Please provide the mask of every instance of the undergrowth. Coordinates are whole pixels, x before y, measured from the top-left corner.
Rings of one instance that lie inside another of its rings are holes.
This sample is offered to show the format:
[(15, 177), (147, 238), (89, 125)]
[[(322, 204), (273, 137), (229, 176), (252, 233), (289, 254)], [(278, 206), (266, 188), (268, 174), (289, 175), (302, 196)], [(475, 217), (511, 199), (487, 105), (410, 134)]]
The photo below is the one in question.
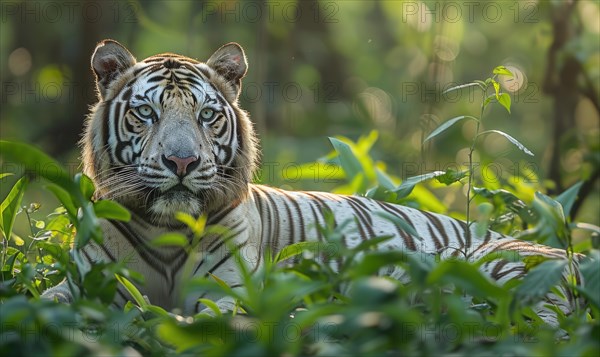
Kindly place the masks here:
[[(167, 311), (146, 301), (135, 288), (144, 278), (121, 263), (84, 265), (79, 250), (91, 240), (102, 242), (98, 219), (129, 220), (129, 213), (113, 201), (92, 201), (94, 188), (90, 179), (80, 174), (72, 178), (54, 160), (27, 144), (0, 142), (2, 160), (23, 165), (27, 174), (18, 180), (1, 206), (2, 240), (0, 296), (0, 352), (3, 356), (116, 354), (143, 355), (202, 354), (218, 356), (241, 355), (436, 355), (440, 354), (565, 355), (596, 356), (600, 348), (600, 268), (600, 255), (590, 239), (573, 245), (570, 238), (572, 229), (589, 229), (598, 234), (597, 227), (568, 220), (579, 184), (553, 199), (539, 191), (524, 198), (520, 187), (510, 184), (510, 177), (494, 188), (477, 179), (471, 161), (464, 171), (447, 170), (400, 181), (368, 154), (378, 135), (374, 132), (354, 142), (346, 138), (331, 138), (334, 151), (315, 164), (334, 162), (345, 172), (346, 182), (333, 191), (355, 194), (429, 210), (438, 200), (422, 182), (435, 178), (440, 184), (468, 185), (467, 220), (484, 230), (489, 228), (587, 256), (580, 267), (585, 285), (568, 282), (571, 293), (585, 298), (588, 304), (567, 317), (558, 311), (559, 326), (548, 326), (530, 308), (559, 282), (566, 262), (532, 259), (527, 262), (530, 277), (498, 286), (477, 270), (486, 260), (471, 263), (458, 260), (440, 260), (438, 256), (419, 253), (375, 250), (377, 244), (390, 237), (378, 237), (351, 250), (342, 244), (341, 225), (333, 225), (333, 215), (321, 229), (324, 241), (299, 243), (272, 255), (264, 255), (265, 267), (251, 275), (244, 267), (242, 255), (236, 257), (246, 285), (243, 292), (231, 290), (216, 276), (190, 278), (182, 287), (183, 296), (200, 290), (217, 292), (236, 298), (238, 308), (225, 315), (215, 309), (212, 315), (183, 316), (177, 311)], [(30, 179), (41, 179), (62, 204), (51, 215), (39, 217), (39, 204), (22, 201)], [(67, 279), (78, 295), (70, 306), (40, 299), (40, 293), (63, 280)], [(119, 283), (125, 286), (133, 298), (122, 311), (109, 308)], [(29, 234), (20, 237), (12, 230), (16, 215), (25, 215), (31, 227)], [(376, 275), (378, 271), (402, 267), (410, 284)], [(206, 229), (203, 219), (181, 216), (200, 240)], [(497, 89), (493, 96), (508, 109), (506, 99), (492, 81), (475, 83), (484, 87), (483, 101), (489, 84)], [(181, 245), (181, 241), (175, 235), (161, 237), (160, 245)], [(442, 125), (428, 139), (437, 135), (465, 117)], [(477, 219), (470, 219), (471, 204), (476, 204)], [(333, 271), (330, 262), (335, 260), (338, 270)], [(201, 301), (207, 306), (214, 307), (210, 300)]]

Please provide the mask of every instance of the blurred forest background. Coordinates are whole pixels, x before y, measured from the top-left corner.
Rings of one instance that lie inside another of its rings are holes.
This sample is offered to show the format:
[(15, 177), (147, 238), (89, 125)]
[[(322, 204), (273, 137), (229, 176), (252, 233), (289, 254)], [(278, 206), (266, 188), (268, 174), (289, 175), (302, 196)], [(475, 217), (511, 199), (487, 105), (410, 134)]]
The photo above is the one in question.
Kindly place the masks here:
[[(536, 156), (528, 157), (501, 137), (488, 136), (478, 145), (477, 160), (483, 163), (496, 162), (496, 176), (505, 181), (515, 180), (555, 195), (579, 180), (586, 180), (575, 209), (579, 220), (598, 224), (600, 208), (598, 173), (599, 151), (600, 5), (595, 1), (327, 1), (176, 1), (2, 1), (0, 32), (0, 138), (33, 143), (65, 164), (74, 174), (79, 168), (77, 144), (88, 108), (97, 100), (89, 60), (96, 43), (108, 37), (123, 43), (139, 60), (159, 52), (175, 52), (205, 61), (221, 44), (234, 41), (243, 45), (250, 65), (240, 98), (243, 108), (249, 111), (261, 138), (264, 168), (259, 181), (286, 188), (328, 190), (332, 185), (304, 173), (300, 180), (297, 165), (315, 160), (331, 151), (326, 137), (340, 135), (355, 139), (377, 129), (380, 137), (371, 154), (386, 164), (388, 171), (400, 179), (467, 163), (466, 152), (475, 128), (471, 121), (458, 126), (423, 147), (423, 138), (443, 121), (458, 115), (479, 115), (480, 93), (473, 88), (445, 95), (442, 91), (455, 85), (489, 77), (494, 66), (506, 65), (518, 76), (504, 82), (504, 90), (512, 94), (512, 114), (495, 105), (484, 116), (484, 128), (506, 131), (526, 145)], [(452, 205), (463, 191), (439, 188), (431, 187), (445, 204)], [(25, 201), (45, 202), (42, 192), (30, 191)], [(13, 182), (5, 178), (0, 193), (3, 198)]]

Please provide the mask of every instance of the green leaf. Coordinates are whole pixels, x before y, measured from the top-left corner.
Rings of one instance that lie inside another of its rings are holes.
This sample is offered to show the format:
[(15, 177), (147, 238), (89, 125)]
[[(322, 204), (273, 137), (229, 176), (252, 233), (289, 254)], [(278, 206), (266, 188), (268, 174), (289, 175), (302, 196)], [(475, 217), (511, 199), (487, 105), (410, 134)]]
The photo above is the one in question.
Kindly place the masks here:
[(360, 172), (345, 185), (341, 185), (332, 190), (332, 193), (340, 194), (345, 195), (361, 195), (365, 194), (366, 183), (366, 179), (364, 173)]
[(487, 202), (483, 202), (477, 206), (478, 215), (477, 219), (476, 228), (475, 233), (476, 231), (476, 236), (480, 238), (484, 236), (487, 231), (489, 227), (489, 221), (494, 209), (493, 205)]
[[(25, 256), (19, 249), (9, 246), (4, 252), (7, 258), (4, 263), (5, 263), (4, 267), (0, 267), (3, 272), (7, 271), (11, 273), (11, 274), (15, 273), (14, 268), (15, 264), (20, 265), (24, 261)], [(60, 247), (59, 250), (63, 250)]]
[(178, 212), (175, 214), (175, 218), (179, 221), (183, 223), (187, 226), (191, 228), (191, 227), (195, 226), (196, 222), (195, 218), (191, 215), (184, 212)]
[(457, 90), (474, 86), (480, 86), (481, 88), (481, 84), (476, 81), (474, 82), (473, 82), (456, 86), (449, 88), (443, 91), (442, 94), (446, 94), (451, 92)]
[(183, 212), (175, 212), (175, 218), (189, 227), (196, 236), (199, 236), (203, 234), (206, 227), (206, 222), (207, 218), (206, 214), (201, 215), (196, 219), (191, 215), (187, 213)]
[(451, 169), (447, 169), (444, 175), (443, 175), (436, 177), (437, 181), (446, 185), (449, 185), (459, 181), (468, 176), (469, 171), (468, 170), (458, 171)]
[(497, 67), (493, 69), (493, 74), (511, 76), (509, 77), (513, 77), (513, 74), (504, 66), (497, 66)]
[(500, 87), (499, 83), (495, 80), (491, 79), (493, 80), (491, 82), (494, 88), (495, 92), (495, 96), (498, 101), (500, 100), (499, 95), (500, 97)]
[(77, 208), (68, 192), (59, 186), (54, 184), (49, 184), (45, 187), (50, 191), (51, 191), (62, 204), (72, 219), (76, 219), (77, 215)]
[(134, 299), (137, 304), (142, 308), (145, 309), (148, 304), (139, 291), (131, 282), (124, 277), (121, 276), (117, 274), (115, 274), (116, 279), (120, 282)]
[(95, 190), (94, 185), (91, 179), (87, 176), (81, 173), (77, 173), (74, 178), (75, 182), (79, 183), (79, 186), (81, 191), (83, 195), (86, 200), (90, 200), (93, 196)]
[(407, 261), (407, 253), (400, 251), (377, 251), (367, 254), (359, 260), (357, 262), (349, 272), (349, 276), (354, 280), (359, 277), (367, 276), (371, 276), (376, 273), (382, 268), (386, 266), (393, 265)]
[(494, 100), (497, 100), (495, 94), (493, 94), (486, 97), (483, 103), (483, 107), (485, 108), (488, 104)]
[(21, 143), (5, 141), (0, 141), (0, 154), (2, 158), (9, 162), (13, 162), (23, 165), (27, 174), (41, 177), (58, 186), (69, 193), (72, 200), (81, 210), (80, 215), (78, 213), (75, 223), (77, 227), (76, 241), (76, 248), (82, 248), (92, 238), (99, 243), (101, 240), (101, 230), (98, 226), (98, 221), (90, 201), (85, 199), (80, 189), (80, 184), (73, 181), (65, 169), (54, 160), (39, 150), (29, 145)]
[(401, 217), (382, 211), (376, 211), (375, 214), (399, 226), (406, 232), (412, 236), (422, 241), (423, 239), (418, 233), (413, 226)]
[(287, 246), (280, 250), (274, 258), (274, 262), (278, 263), (285, 260), (303, 253), (304, 251), (317, 252), (322, 249), (326, 249), (327, 245), (321, 242), (309, 241), (299, 242)]
[(510, 108), (511, 106), (511, 96), (506, 93), (501, 93), (497, 99), (499, 103), (500, 104), (507, 110), (510, 115), (511, 112)]
[(149, 304), (151, 305), (146, 305), (146, 310), (151, 312), (159, 316), (164, 317), (166, 318), (170, 316), (168, 312), (161, 307), (154, 305), (153, 305)]
[(478, 119), (472, 116), (464, 115), (463, 115), (451, 119), (443, 123), (435, 129), (427, 136), (423, 142), (424, 143), (437, 136), (449, 128), (453, 125), (462, 120), (467, 119), (478, 121)]
[(484, 277), (480, 271), (473, 265), (465, 261), (453, 260), (447, 260), (441, 262), (429, 275), (427, 279), (427, 284), (447, 283), (451, 283), (470, 294), (481, 297), (500, 299), (508, 295), (505, 290), (491, 282), (488, 278)]
[(504, 189), (491, 190), (484, 188), (474, 187), (474, 190), (477, 195), (487, 198), (499, 197), (505, 204), (510, 205), (514, 204), (516, 201), (520, 206), (524, 206), (524, 203), (516, 196), (512, 193)]
[(2, 178), (10, 176), (15, 175), (12, 173), (0, 173), (0, 179), (4, 179)]
[(379, 236), (371, 238), (362, 242), (352, 249), (355, 252), (361, 252), (371, 250), (377, 250), (377, 246), (382, 243), (390, 240), (395, 237), (392, 235), (388, 235), (384, 236)]
[(12, 233), (12, 239), (15, 244), (15, 245), (20, 246), (24, 246), (25, 242), (23, 239), (16, 234), (14, 233)]
[(563, 210), (562, 205), (550, 197), (539, 192), (535, 192), (534, 199), (532, 203), (531, 208), (535, 215), (536, 219), (535, 226), (531, 229), (525, 231), (518, 237), (527, 240), (536, 240), (550, 246), (565, 249), (568, 245), (567, 239), (569, 235)]
[(57, 162), (41, 151), (27, 144), (0, 140), (0, 156), (9, 162), (17, 163), (23, 165), (27, 173), (42, 177), (66, 190), (70, 194), (76, 196), (81, 194), (79, 188), (69, 176), (66, 170)]
[(598, 269), (598, 263), (600, 256), (597, 251), (593, 251), (591, 257), (587, 257), (585, 261), (581, 264), (580, 269), (581, 275), (583, 276), (584, 284), (583, 286), (576, 286), (577, 290), (584, 294), (587, 300), (596, 306), (596, 308), (600, 309), (600, 269)]
[(473, 189), (476, 195), (489, 199), (498, 199), (505, 204), (507, 208), (516, 213), (526, 222), (532, 222), (535, 220), (530, 211), (527, 207), (525, 203), (512, 193), (504, 189), (491, 190), (484, 188), (474, 187)]
[(102, 243), (102, 231), (99, 226), (99, 222), (95, 212), (94, 207), (92, 202), (86, 202), (82, 201), (81, 211), (78, 212), (78, 220), (76, 221), (77, 231), (75, 240), (76, 248), (81, 249), (92, 239), (98, 243)]
[(222, 314), (217, 304), (211, 300), (203, 298), (197, 300), (202, 304), (206, 306), (212, 311), (214, 312), (215, 316), (221, 316)]
[(392, 190), (395, 186), (390, 177), (383, 171), (378, 168), (375, 169), (376, 174), (377, 182), (384, 188), (388, 190)]
[(15, 184), (5, 199), (0, 205), (1, 218), (2, 218), (0, 227), (5, 237), (9, 240), (12, 230), (16, 215), (20, 207), (24, 192), (28, 182), (27, 177), (21, 177)]
[(551, 288), (560, 282), (563, 272), (568, 262), (567, 260), (548, 260), (543, 262), (531, 270), (523, 279), (521, 285), (518, 286), (515, 292), (515, 299), (518, 301), (533, 301), (545, 296), (545, 294), (549, 292)]
[(129, 221), (131, 218), (131, 214), (128, 210), (118, 203), (114, 201), (108, 200), (100, 200), (93, 203), (94, 210), (98, 218), (102, 218), (118, 220), (123, 221)]
[(227, 291), (231, 289), (228, 284), (217, 276), (211, 273), (209, 273), (209, 275), (219, 286)]
[(59, 245), (42, 241), (36, 243), (38, 247), (43, 249), (47, 252), (58, 261), (63, 264), (67, 264), (69, 262), (70, 258), (67, 250), (63, 250)]
[(501, 259), (510, 262), (520, 262), (524, 259), (517, 251), (511, 250), (497, 250), (489, 253), (480, 258), (472, 263), (477, 267), (479, 267), (488, 262), (489, 262)]
[(359, 173), (363, 173), (363, 168), (358, 159), (354, 154), (350, 146), (347, 144), (335, 138), (330, 137), (329, 139), (336, 152), (337, 152), (340, 164), (346, 174), (348, 181), (352, 181)]
[(504, 137), (512, 143), (518, 148), (527, 154), (531, 156), (534, 156), (534, 154), (522, 144), (517, 140), (508, 134), (498, 130), (488, 130), (478, 134), (477, 137), (478, 137), (489, 134), (494, 133), (498, 134)]
[(402, 184), (390, 191), (396, 193), (400, 199), (409, 195), (417, 184), (424, 181), (440, 176), (444, 175), (446, 173), (443, 171), (436, 171), (424, 174), (408, 178), (402, 182)]
[(378, 139), (379, 135), (377, 130), (372, 130), (368, 133), (370, 134), (360, 136), (356, 143), (356, 148), (357, 152), (366, 153), (368, 153)]
[[(157, 337), (162, 343), (172, 346), (177, 354), (187, 354), (202, 345), (210, 346), (214, 343), (213, 349), (218, 346), (224, 343), (218, 335), (212, 336), (206, 336), (206, 331), (218, 331), (229, 336), (235, 336), (235, 331), (230, 326), (225, 324), (220, 320), (207, 319), (198, 321), (193, 325), (177, 323), (175, 319), (168, 319), (159, 322), (155, 328)], [(165, 352), (159, 350), (163, 355)], [(202, 356), (207, 354), (198, 354)], [(200, 338), (197, 336), (205, 336)], [(226, 355), (226, 353), (221, 354)]]
[(171, 232), (169, 233), (163, 234), (156, 238), (151, 240), (150, 244), (154, 246), (171, 246), (186, 247), (190, 243), (185, 235), (178, 233)]
[(194, 292), (200, 292), (204, 294), (209, 293), (214, 293), (217, 295), (222, 296), (226, 295), (239, 300), (244, 298), (239, 293), (229, 287), (225, 282), (216, 276), (209, 273), (209, 277), (197, 277), (189, 279), (186, 283), (185, 290), (187, 294)]
[(576, 183), (562, 193), (556, 197), (556, 202), (557, 201), (562, 205), (565, 217), (568, 217), (581, 187), (583, 183), (582, 181)]
[(564, 223), (566, 219), (565, 216), (564, 212), (563, 207), (557, 200), (555, 200), (548, 196), (538, 191), (536, 191), (534, 197), (534, 203), (537, 201), (542, 202), (546, 205), (553, 208), (553, 210), (557, 215), (560, 220), (561, 223)]

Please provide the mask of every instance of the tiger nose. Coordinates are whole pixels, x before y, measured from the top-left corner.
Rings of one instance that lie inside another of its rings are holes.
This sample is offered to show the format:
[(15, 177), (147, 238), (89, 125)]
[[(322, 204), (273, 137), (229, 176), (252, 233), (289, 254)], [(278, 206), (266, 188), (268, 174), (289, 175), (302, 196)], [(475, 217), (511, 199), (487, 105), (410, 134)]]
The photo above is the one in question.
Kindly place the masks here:
[(199, 163), (198, 157), (194, 156), (190, 156), (183, 158), (173, 155), (167, 157), (163, 154), (162, 159), (165, 166), (171, 171), (181, 177), (185, 176), (187, 173), (197, 167)]

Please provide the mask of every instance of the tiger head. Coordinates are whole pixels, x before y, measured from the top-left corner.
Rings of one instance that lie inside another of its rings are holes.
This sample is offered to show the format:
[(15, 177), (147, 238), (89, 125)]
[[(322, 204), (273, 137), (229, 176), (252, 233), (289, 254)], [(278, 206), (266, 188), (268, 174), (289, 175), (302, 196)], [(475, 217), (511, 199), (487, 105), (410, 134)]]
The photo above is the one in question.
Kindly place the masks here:
[(237, 106), (242, 79), (247, 69), (246, 57), (242, 48), (237, 43), (230, 43), (221, 47), (205, 62), (170, 53), (155, 55), (138, 62), (128, 50), (116, 41), (104, 39), (96, 48), (91, 60), (91, 65), (96, 77), (99, 101), (91, 110), (82, 140), (84, 172), (95, 182), (97, 198), (106, 198), (115, 200), (157, 225), (176, 225), (174, 214), (179, 211), (196, 216), (238, 202), (245, 197), (257, 162), (257, 144), (252, 125), (246, 113)]

